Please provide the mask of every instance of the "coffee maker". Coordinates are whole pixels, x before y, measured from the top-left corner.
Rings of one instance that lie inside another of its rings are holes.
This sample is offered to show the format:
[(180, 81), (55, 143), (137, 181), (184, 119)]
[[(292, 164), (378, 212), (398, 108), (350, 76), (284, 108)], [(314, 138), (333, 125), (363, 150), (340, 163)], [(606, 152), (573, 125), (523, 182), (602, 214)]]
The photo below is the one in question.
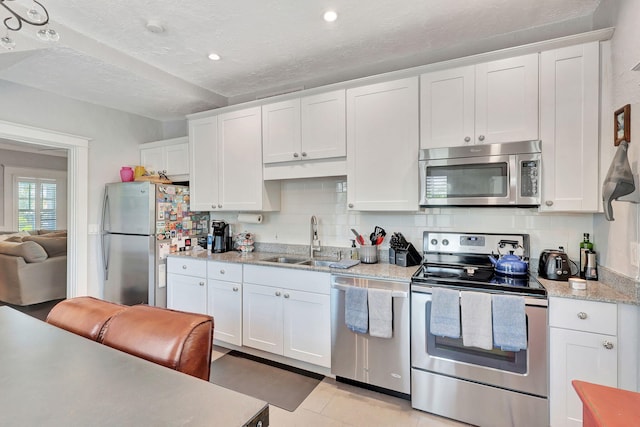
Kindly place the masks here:
[(229, 244), (230, 240), (229, 231), (229, 224), (222, 220), (212, 220), (211, 225), (213, 241), (212, 244), (212, 253), (222, 253), (231, 250)]

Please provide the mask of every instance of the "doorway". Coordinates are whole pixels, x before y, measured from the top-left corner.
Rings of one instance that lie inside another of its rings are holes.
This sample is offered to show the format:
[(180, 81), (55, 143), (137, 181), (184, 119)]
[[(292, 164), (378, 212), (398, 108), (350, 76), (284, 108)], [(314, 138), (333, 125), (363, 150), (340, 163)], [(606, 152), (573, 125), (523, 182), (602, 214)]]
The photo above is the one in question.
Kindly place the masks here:
[(82, 137), (45, 129), (10, 122), (0, 121), (0, 138), (21, 142), (43, 147), (68, 149), (67, 186), (68, 190), (67, 205), (68, 219), (67, 294), (68, 298), (88, 294), (88, 150), (89, 138)]

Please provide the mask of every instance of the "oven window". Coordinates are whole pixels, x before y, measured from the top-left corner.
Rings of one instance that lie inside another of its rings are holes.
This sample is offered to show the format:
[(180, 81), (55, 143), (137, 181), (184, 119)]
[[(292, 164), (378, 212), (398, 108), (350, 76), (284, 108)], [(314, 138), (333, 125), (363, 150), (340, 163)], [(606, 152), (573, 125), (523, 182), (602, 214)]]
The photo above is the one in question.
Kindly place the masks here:
[(473, 164), (442, 166), (428, 166), (426, 172), (426, 198), (456, 198), (479, 197), (508, 197), (508, 164), (502, 161), (501, 163)]
[(495, 347), (491, 350), (486, 350), (475, 347), (465, 347), (461, 338), (455, 339), (444, 337), (435, 336), (431, 334), (429, 324), (431, 305), (431, 300), (426, 303), (426, 317), (425, 321), (427, 334), (427, 352), (430, 356), (446, 358), (447, 359), (501, 370), (516, 373), (523, 374), (527, 372), (527, 350), (522, 350), (517, 352), (505, 351)]

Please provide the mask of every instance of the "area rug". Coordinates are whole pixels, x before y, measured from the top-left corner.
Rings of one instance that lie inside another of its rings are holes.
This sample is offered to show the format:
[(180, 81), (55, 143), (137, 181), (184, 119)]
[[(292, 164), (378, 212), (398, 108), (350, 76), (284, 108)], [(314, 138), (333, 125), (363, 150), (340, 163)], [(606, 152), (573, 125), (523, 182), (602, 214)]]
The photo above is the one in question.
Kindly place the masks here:
[(325, 376), (282, 365), (236, 351), (232, 351), (211, 363), (211, 369), (210, 382), (218, 385), (268, 402), (268, 403), (291, 412), (295, 410), (322, 380)]

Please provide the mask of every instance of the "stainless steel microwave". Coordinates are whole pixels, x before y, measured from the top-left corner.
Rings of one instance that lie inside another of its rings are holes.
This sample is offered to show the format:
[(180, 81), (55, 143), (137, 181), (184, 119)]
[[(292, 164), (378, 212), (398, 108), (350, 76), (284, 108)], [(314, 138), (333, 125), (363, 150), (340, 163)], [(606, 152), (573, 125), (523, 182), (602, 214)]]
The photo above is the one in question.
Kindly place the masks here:
[(538, 206), (540, 201), (541, 155), (541, 140), (464, 146), (420, 150), (419, 164), (420, 176), (420, 207), (457, 206)]

